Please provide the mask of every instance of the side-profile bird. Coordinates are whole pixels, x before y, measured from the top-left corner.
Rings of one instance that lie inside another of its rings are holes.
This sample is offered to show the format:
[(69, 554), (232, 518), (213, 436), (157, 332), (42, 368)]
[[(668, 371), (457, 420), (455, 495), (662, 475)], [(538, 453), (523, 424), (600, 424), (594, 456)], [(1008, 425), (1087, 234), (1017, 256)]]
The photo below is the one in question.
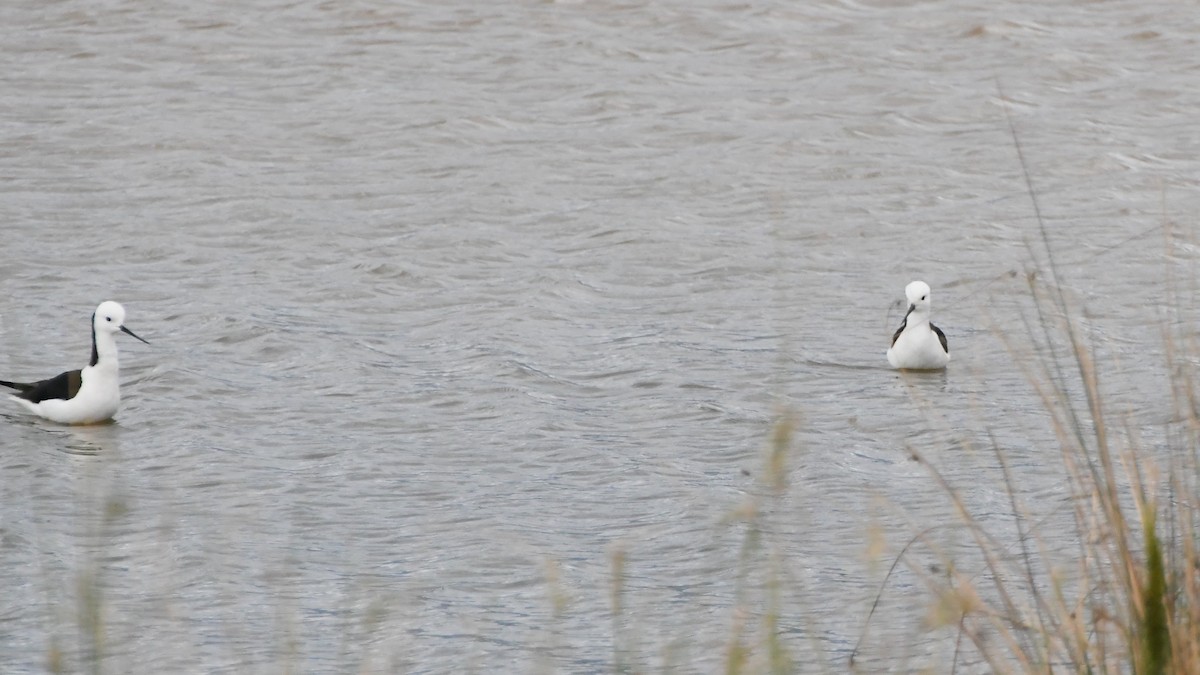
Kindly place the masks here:
[(939, 328), (930, 322), (930, 287), (922, 281), (913, 281), (906, 286), (905, 293), (909, 306), (903, 322), (893, 335), (891, 347), (887, 351), (888, 362), (895, 368), (902, 369), (933, 370), (945, 368), (950, 359), (950, 355), (946, 336)]
[(92, 424), (107, 421), (117, 412), (120, 402), (118, 355), (115, 339), (116, 332), (124, 332), (145, 343), (150, 344), (124, 326), (125, 310), (118, 302), (106, 301), (97, 306), (92, 318), (92, 350), (89, 365), (79, 370), (68, 371), (48, 379), (30, 383), (0, 381), (0, 385), (14, 389), (19, 392), (9, 396), (35, 414), (52, 421), (67, 424)]

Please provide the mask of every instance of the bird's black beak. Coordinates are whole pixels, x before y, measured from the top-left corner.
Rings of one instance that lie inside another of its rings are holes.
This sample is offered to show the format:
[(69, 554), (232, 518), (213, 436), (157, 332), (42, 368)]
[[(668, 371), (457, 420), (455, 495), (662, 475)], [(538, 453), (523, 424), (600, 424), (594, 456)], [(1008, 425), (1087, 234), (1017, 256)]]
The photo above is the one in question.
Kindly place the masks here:
[(149, 342), (138, 336), (125, 326), (121, 326), (120, 329), (123, 332), (130, 335), (135, 338), (144, 343), (149, 344)]

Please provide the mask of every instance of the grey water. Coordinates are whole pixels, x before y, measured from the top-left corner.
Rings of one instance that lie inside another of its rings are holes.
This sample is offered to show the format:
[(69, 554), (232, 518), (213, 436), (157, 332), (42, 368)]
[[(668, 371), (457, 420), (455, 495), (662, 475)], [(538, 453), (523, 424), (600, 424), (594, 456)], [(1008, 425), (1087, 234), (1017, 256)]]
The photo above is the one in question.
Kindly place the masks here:
[[(937, 527), (953, 545), (958, 515), (915, 453), (939, 468), (983, 522), (1011, 534), (1009, 494), (987, 437), (998, 439), (1023, 500), (1060, 516), (1067, 491), (1049, 415), (1022, 362), (1048, 354), (1027, 326), (1035, 311), (1028, 278), (1056, 278), (1112, 374), (1111, 399), (1152, 448), (1171, 412), (1162, 330), (1191, 331), (1200, 171), (1200, 15), (1179, 3), (964, 1), (370, 2), (11, 1), (0, 8), (0, 378), (44, 378), (87, 362), (89, 313), (103, 299), (123, 302), (129, 327), (152, 344), (120, 340), (124, 404), (111, 426), (56, 427), (5, 404), (0, 419), (0, 672), (206, 672), (611, 672), (624, 660), (647, 672), (718, 672), (747, 598), (741, 563), (748, 527), (733, 515), (756, 499), (767, 527), (762, 555), (778, 553), (787, 580), (780, 632), (804, 668), (843, 670), (858, 639), (863, 672), (948, 668), (955, 635), (925, 625), (931, 599), (911, 573), (883, 586), (886, 567), (918, 530)], [(953, 360), (945, 373), (905, 378), (883, 358), (907, 283), (919, 277), (933, 286), (933, 319), (949, 336)], [(763, 456), (777, 419), (796, 420), (785, 493), (766, 498)], [(1043, 220), (1039, 223), (1004, 109), (1019, 137)], [(1045, 528), (1046, 542), (1071, 548), (1073, 532)], [(622, 555), (621, 611), (613, 616), (613, 579)]]

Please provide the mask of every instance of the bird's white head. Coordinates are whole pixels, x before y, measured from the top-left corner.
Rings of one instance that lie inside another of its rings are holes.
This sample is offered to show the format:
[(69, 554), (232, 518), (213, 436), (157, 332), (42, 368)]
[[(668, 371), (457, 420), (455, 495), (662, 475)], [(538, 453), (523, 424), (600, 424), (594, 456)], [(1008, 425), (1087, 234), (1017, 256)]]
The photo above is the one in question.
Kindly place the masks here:
[(121, 304), (114, 301), (105, 301), (98, 306), (94, 314), (93, 321), (94, 330), (99, 334), (114, 334), (118, 332), (124, 332), (141, 341), (148, 344), (146, 340), (141, 338), (124, 326), (125, 318), (125, 311)]
[(930, 288), (924, 281), (913, 281), (907, 285), (905, 290), (906, 298), (909, 304), (908, 313), (915, 313), (923, 317), (928, 317), (930, 312)]

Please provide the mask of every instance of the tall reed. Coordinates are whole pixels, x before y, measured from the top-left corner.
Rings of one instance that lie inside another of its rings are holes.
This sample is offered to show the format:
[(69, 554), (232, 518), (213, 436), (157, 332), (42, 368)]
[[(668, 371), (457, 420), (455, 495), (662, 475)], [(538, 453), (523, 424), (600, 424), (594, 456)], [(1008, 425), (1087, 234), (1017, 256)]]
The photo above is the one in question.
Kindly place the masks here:
[(1000, 470), (1016, 527), (1016, 543), (992, 537), (980, 518), (970, 511), (957, 486), (919, 452), (913, 452), (953, 504), (984, 564), (981, 573), (971, 574), (956, 566), (954, 558), (922, 533), (899, 557), (933, 554), (941, 559), (938, 576), (924, 571), (914, 556), (908, 567), (919, 572), (945, 625), (955, 626), (964, 649), (950, 666), (952, 672), (970, 661), (984, 662), (992, 673), (1200, 673), (1200, 550), (1196, 541), (1197, 478), (1200, 474), (1200, 418), (1192, 357), (1181, 357), (1177, 338), (1165, 331), (1175, 414), (1168, 430), (1166, 452), (1139, 445), (1138, 426), (1127, 419), (1119, 423), (1102, 390), (1102, 370), (1094, 351), (1085, 343), (1062, 289), (1035, 272), (1026, 276), (1038, 320), (1030, 323), (1044, 356), (1031, 362), (1014, 352), (1013, 363), (1022, 364), (1049, 417), (1066, 485), (1075, 553), (1064, 562), (1033, 522), (1032, 511), (1020, 498), (1003, 446), (990, 436), (989, 442)]

